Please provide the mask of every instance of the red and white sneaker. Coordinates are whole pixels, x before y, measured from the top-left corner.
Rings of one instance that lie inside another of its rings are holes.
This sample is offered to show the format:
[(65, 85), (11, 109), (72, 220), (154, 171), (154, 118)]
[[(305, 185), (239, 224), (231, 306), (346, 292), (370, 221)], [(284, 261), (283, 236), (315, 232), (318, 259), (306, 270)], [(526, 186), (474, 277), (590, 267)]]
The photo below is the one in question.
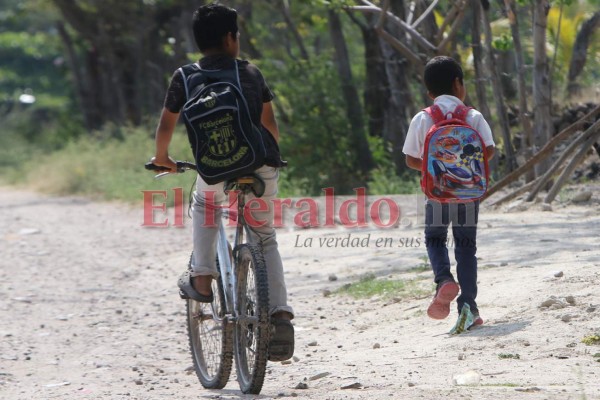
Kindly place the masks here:
[(449, 315), (451, 302), (455, 299), (459, 292), (459, 286), (454, 280), (448, 280), (439, 284), (435, 295), (432, 302), (428, 308), (427, 313), (430, 318), (440, 320), (445, 318)]
[(484, 321), (480, 316), (478, 312), (473, 314), (474, 320), (473, 324), (469, 327), (469, 329), (473, 327), (480, 326), (484, 324)]

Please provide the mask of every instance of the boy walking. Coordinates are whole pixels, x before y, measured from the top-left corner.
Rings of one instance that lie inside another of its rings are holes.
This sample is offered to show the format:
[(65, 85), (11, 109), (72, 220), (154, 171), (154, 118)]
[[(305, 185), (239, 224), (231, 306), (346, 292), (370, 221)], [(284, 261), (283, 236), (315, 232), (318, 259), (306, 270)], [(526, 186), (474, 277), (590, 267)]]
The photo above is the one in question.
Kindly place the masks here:
[[(425, 243), (437, 286), (435, 295), (427, 311), (430, 318), (443, 319), (449, 315), (451, 303), (461, 291), (457, 301), (459, 315), (466, 303), (469, 307), (473, 318), (473, 325), (483, 325), (476, 302), (477, 286), (476, 237), (479, 208), (479, 200), (455, 203), (446, 203), (428, 197), (425, 210)], [(451, 113), (459, 113), (464, 106), (463, 102), (466, 96), (462, 68), (453, 58), (440, 56), (432, 59), (425, 65), (424, 80), (429, 96), (444, 116), (451, 117)], [(411, 122), (403, 149), (407, 164), (410, 168), (421, 171), (424, 157), (425, 140), (429, 130), (435, 125), (431, 114), (425, 111), (420, 111)], [(478, 132), (484, 144), (485, 157), (489, 160), (493, 157), (495, 146), (490, 128), (480, 112), (470, 108), (465, 119), (466, 124)], [(452, 224), (458, 282), (457, 284), (451, 271), (447, 246), (448, 226)]]
[[(271, 102), (274, 97), (258, 68), (249, 62), (237, 59), (240, 49), (236, 10), (221, 5), (211, 4), (200, 7), (193, 15), (193, 30), (196, 43), (203, 55), (197, 65), (201, 70), (233, 70), (237, 67), (242, 94), (246, 101), (252, 124), (260, 129), (266, 149), (265, 164), (254, 172), (265, 182), (265, 190), (262, 199), (269, 205), (268, 210), (253, 210), (253, 218), (267, 223), (252, 229), (254, 239), (262, 242), (268, 273), (271, 321), (274, 329), (271, 339), (269, 360), (281, 361), (292, 357), (294, 348), (294, 330), (290, 321), (293, 317), (293, 310), (287, 303), (287, 295), (281, 258), (278, 250), (275, 230), (272, 226), (273, 218), (273, 200), (277, 194), (278, 168), (285, 166), (280, 157), (278, 146), (279, 132)], [(200, 177), (193, 195), (192, 208), (194, 250), (191, 265), (192, 271), (184, 273), (178, 283), (184, 296), (200, 302), (213, 302), (212, 279), (219, 276), (216, 266), (216, 246), (218, 234), (218, 227), (205, 222), (210, 214), (210, 220), (216, 221), (220, 219), (222, 207), (227, 198), (224, 192), (224, 183), (209, 185)], [(186, 90), (193, 91), (196, 85), (200, 85), (197, 79), (188, 79), (181, 68), (174, 73), (165, 99), (164, 106), (156, 133), (156, 153), (151, 162), (176, 172), (176, 164), (169, 156), (168, 149), (179, 114), (187, 100)], [(253, 198), (249, 194), (248, 201)]]

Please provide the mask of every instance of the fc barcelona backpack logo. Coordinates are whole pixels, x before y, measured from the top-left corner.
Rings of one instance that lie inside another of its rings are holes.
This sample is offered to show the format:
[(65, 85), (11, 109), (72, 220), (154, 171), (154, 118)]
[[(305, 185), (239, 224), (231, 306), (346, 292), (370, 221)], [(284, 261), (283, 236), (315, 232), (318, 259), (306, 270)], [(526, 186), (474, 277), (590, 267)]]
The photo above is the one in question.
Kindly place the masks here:
[(182, 110), (183, 119), (186, 125), (189, 141), (196, 163), (198, 172), (204, 181), (210, 185), (251, 173), (263, 165), (266, 154), (266, 150), (261, 131), (252, 121), (246, 100), (242, 92), (237, 61), (233, 60), (229, 67), (219, 70), (204, 70), (197, 63), (184, 66), (180, 70), (185, 87), (187, 100)]

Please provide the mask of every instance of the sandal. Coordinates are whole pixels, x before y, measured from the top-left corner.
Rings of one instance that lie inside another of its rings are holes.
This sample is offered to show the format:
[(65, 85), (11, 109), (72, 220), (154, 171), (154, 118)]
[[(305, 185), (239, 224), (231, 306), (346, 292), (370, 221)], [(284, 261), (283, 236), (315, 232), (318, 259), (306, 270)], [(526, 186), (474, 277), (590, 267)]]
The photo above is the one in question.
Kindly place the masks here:
[(289, 320), (278, 318), (271, 318), (272, 333), (269, 345), (269, 361), (284, 361), (290, 359), (294, 353), (294, 328)]
[(214, 295), (212, 293), (209, 296), (201, 294), (195, 290), (192, 283), (192, 279), (190, 271), (188, 270), (181, 275), (178, 280), (179, 294), (182, 299), (191, 299), (203, 303), (212, 303), (214, 299)]

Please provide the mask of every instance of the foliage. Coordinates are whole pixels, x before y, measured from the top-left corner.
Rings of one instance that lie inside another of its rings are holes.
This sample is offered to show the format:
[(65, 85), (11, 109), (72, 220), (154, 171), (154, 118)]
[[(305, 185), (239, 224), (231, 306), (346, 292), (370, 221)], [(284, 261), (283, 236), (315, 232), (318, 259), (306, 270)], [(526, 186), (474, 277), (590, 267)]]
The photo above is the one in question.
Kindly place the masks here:
[(361, 278), (358, 282), (347, 284), (338, 290), (337, 293), (350, 295), (355, 298), (370, 298), (375, 296), (379, 296), (385, 298), (410, 298), (421, 297), (429, 292), (428, 288), (423, 287), (422, 281), (418, 279), (404, 280), (387, 279), (383, 278), (379, 279), (372, 273)]
[(372, 171), (371, 178), (369, 182), (368, 182), (369, 194), (374, 195), (405, 194), (412, 194), (420, 192), (420, 185), (418, 175), (417, 173), (412, 173), (401, 176), (397, 175), (391, 162), (388, 162), (381, 165)]
[(600, 344), (600, 335), (598, 334), (593, 334), (585, 337), (581, 340), (581, 342), (589, 346), (589, 345), (593, 345)]
[(515, 353), (516, 354), (510, 353), (501, 353), (497, 355), (499, 359), (520, 359), (520, 355)]
[[(0, 0), (0, 116), (3, 126), (0, 142), (0, 168), (4, 181), (13, 182), (27, 178), (38, 187), (54, 193), (74, 192), (108, 198), (139, 199), (139, 188), (188, 183), (192, 174), (154, 183), (140, 167), (152, 153), (151, 128), (146, 128), (147, 120), (154, 124), (158, 116), (150, 113), (159, 110), (172, 65), (188, 58), (195, 61), (198, 57), (180, 25), (196, 2), (181, 0), (92, 1)], [(335, 186), (338, 193), (349, 193), (362, 182), (356, 175), (357, 161), (349, 140), (349, 124), (329, 34), (328, 11), (359, 3), (353, 0), (264, 1), (230, 0), (225, 2), (239, 9), (246, 24), (243, 33), (259, 52), (253, 56), (276, 95), (275, 107), (282, 134), (281, 150), (291, 167), (281, 172), (280, 194), (285, 196), (318, 195), (323, 187)], [(82, 126), (90, 127), (74, 84), (76, 80), (69, 66), (66, 48), (56, 28), (58, 22), (62, 22), (71, 36), (79, 62), (85, 66), (98, 64), (104, 84), (114, 79), (132, 83), (122, 94), (121, 99), (136, 99), (114, 111), (112, 99), (118, 97), (108, 85), (97, 86), (104, 93), (88, 92), (91, 99), (99, 99), (114, 116), (99, 113), (106, 120), (119, 121), (118, 117), (126, 114), (139, 128), (108, 124), (104, 128), (85, 130)], [(567, 74), (576, 36), (583, 21), (600, 7), (600, 0), (552, 0), (548, 19), (547, 47), (549, 58), (558, 51), (553, 79), (561, 83)], [(379, 137), (368, 137), (369, 146), (377, 166), (368, 178), (369, 194), (412, 193), (419, 190), (418, 174), (413, 172), (406, 176), (397, 176), (389, 145)], [(342, 11), (343, 31), (349, 50), (354, 83), (363, 95), (367, 84), (364, 39), (356, 21), (366, 24), (374, 22), (356, 13), (354, 22)], [(515, 80), (517, 75), (509, 56), (514, 50), (509, 23), (498, 2), (490, 2), (494, 46), (502, 62), (503, 76)], [(470, 39), (470, 24), (468, 15), (450, 48), (463, 62), (469, 95), (474, 98), (474, 85), (486, 84), (474, 80)], [(532, 65), (531, 20), (531, 0), (516, 0), (526, 65)], [(591, 41), (587, 65), (580, 79), (583, 86), (595, 88), (600, 77), (600, 34), (599, 30)], [(79, 31), (70, 25), (76, 18), (66, 18), (53, 6), (60, 2), (64, 8), (75, 7), (87, 19)], [(409, 69), (409, 91), (418, 108), (425, 104), (422, 85)], [(174, 144), (173, 154), (181, 158), (190, 156), (181, 130)], [(435, 11), (434, 18), (439, 27), (452, 1), (442, 0)], [(287, 4), (298, 34), (293, 33), (281, 10), (282, 4)], [(20, 104), (18, 97), (25, 93), (36, 97), (33, 105)], [(125, 65), (109, 73), (107, 67), (120, 60)], [(555, 102), (561, 102), (561, 85), (555, 85)], [(133, 83), (127, 77), (143, 72), (144, 78)], [(93, 32), (108, 33), (110, 40), (103, 41)], [(563, 10), (558, 38), (560, 6)], [(130, 106), (142, 104), (135, 113)], [(299, 40), (307, 51), (304, 55)]]
[[(552, 49), (552, 52), (557, 51), (557, 66), (554, 77), (562, 80), (567, 74), (575, 40), (579, 27), (585, 18), (585, 13), (579, 12), (571, 17), (563, 13), (561, 18), (559, 8), (553, 8), (549, 11), (548, 18), (548, 26), (549, 44)], [(559, 19), (560, 21), (560, 31), (559, 28)], [(565, 6), (570, 5), (565, 3)]]
[[(82, 136), (78, 139), (69, 141), (63, 149), (45, 155), (41, 154), (25, 163), (19, 173), (26, 175), (28, 182), (41, 191), (53, 194), (68, 194), (72, 193), (105, 199), (117, 199), (132, 202), (140, 202), (142, 190), (169, 190), (176, 187), (183, 187), (187, 193), (194, 180), (196, 174), (191, 173), (168, 177), (160, 180), (153, 179), (153, 174), (145, 170), (143, 166), (153, 152), (154, 143), (151, 134), (151, 130), (146, 128), (108, 127), (90, 136)], [(185, 134), (179, 130), (174, 136), (172, 155), (178, 158), (189, 159), (191, 153)], [(122, 139), (115, 138), (115, 128), (122, 135)]]
[(502, 33), (500, 37), (495, 38), (492, 43), (494, 48), (498, 50), (505, 51), (507, 51), (513, 49), (513, 39), (506, 33)]
[(287, 176), (293, 178), (309, 177), (307, 192), (313, 194), (318, 193), (322, 187), (332, 186), (337, 182), (345, 182), (352, 183), (351, 170), (352, 161), (346, 155), (346, 138), (343, 133), (349, 129), (344, 116), (342, 100), (340, 96), (332, 96), (331, 93), (339, 93), (335, 70), (329, 58), (324, 56), (320, 59), (309, 61), (290, 62), (280, 68), (273, 68), (274, 64), (261, 63), (262, 70), (269, 78), (277, 97), (277, 105), (284, 126), (281, 145), (282, 153), (291, 160)]

